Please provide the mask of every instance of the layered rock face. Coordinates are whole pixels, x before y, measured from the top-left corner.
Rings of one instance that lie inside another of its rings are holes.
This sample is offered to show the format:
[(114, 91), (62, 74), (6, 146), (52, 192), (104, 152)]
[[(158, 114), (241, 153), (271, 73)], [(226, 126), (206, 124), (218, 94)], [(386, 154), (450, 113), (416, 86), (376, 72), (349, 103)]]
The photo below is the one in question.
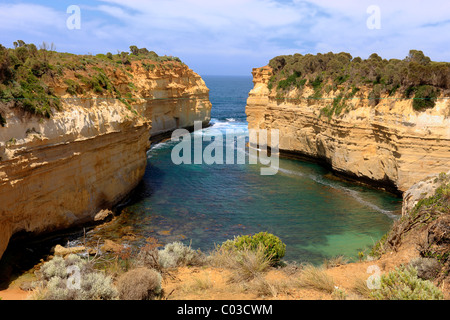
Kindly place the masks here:
[[(406, 191), (415, 183), (434, 173), (447, 172), (450, 166), (450, 99), (438, 99), (434, 108), (418, 112), (413, 109), (411, 99), (404, 99), (398, 94), (385, 99), (381, 98), (378, 105), (370, 107), (368, 99), (349, 99), (349, 110), (338, 115), (334, 114), (330, 117), (323, 114), (322, 110), (331, 104), (336, 93), (331, 91), (320, 99), (307, 99), (313, 93), (313, 89), (307, 87), (300, 91), (294, 89), (281, 99), (275, 92), (268, 89), (268, 84), (272, 74), (272, 68), (268, 67), (253, 69), (254, 87), (249, 94), (246, 110), (249, 129), (278, 129), (280, 134), (279, 148), (281, 152), (290, 152), (325, 161), (337, 172), (360, 180), (364, 180), (402, 192)], [(366, 97), (370, 88), (362, 88), (360, 95)]]
[(209, 100), (209, 90), (200, 76), (185, 66), (176, 65), (170, 69), (158, 67), (151, 72), (146, 71), (142, 66), (136, 65), (135, 73), (138, 77), (137, 83), (140, 91), (139, 96), (144, 98), (144, 105), (143, 116), (147, 119), (151, 120), (151, 136), (160, 135), (174, 130), (178, 128), (188, 128), (193, 127), (195, 121), (201, 121), (206, 124), (210, 121), (211, 104)]
[[(200, 76), (184, 65), (179, 64), (171, 68), (158, 67), (151, 71), (145, 69), (139, 64), (133, 64), (131, 72), (135, 88), (134, 101), (127, 105), (116, 99), (102, 99), (95, 97), (71, 100), (62, 83), (55, 83), (54, 91), (62, 98), (62, 111), (56, 111), (50, 119), (32, 116), (19, 109), (0, 106), (6, 118), (6, 127), (0, 127), (0, 258), (5, 249), (11, 236), (19, 232), (40, 234), (63, 229), (91, 221), (100, 210), (110, 208), (122, 200), (135, 188), (144, 175), (151, 135), (166, 132), (181, 127), (191, 127), (194, 121), (209, 122), (211, 105), (209, 101), (209, 91)], [(130, 84), (129, 75), (118, 73), (110, 76), (118, 87)]]

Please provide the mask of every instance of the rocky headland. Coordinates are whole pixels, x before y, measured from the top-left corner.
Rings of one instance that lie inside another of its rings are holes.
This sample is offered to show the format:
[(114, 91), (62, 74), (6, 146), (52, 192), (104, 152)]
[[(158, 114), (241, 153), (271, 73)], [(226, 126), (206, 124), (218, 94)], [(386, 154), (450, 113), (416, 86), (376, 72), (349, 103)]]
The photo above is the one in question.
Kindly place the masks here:
[(123, 53), (116, 55), (81, 56), (38, 50), (32, 45), (22, 43), (17, 49), (7, 49), (1, 46), (0, 92), (0, 258), (12, 236), (19, 234), (29, 237), (64, 229), (93, 221), (101, 210), (110, 209), (124, 199), (139, 183), (145, 172), (150, 139), (178, 128), (191, 128), (196, 120), (209, 124), (211, 105), (209, 98), (209, 91), (201, 77), (177, 58), (169, 57), (160, 57), (144, 48), (134, 54)]
[(253, 69), (254, 88), (249, 95), (246, 111), (250, 129), (278, 129), (280, 134), (279, 148), (281, 153), (303, 156), (328, 165), (338, 174), (381, 187), (400, 194), (407, 190), (415, 183), (434, 173), (447, 172), (450, 166), (450, 102), (448, 98), (450, 90), (450, 68), (448, 63), (433, 63), (419, 52), (412, 51), (406, 60), (384, 60), (374, 54), (367, 61), (352, 57), (346, 53), (337, 54), (280, 56), (272, 59), (268, 66)]

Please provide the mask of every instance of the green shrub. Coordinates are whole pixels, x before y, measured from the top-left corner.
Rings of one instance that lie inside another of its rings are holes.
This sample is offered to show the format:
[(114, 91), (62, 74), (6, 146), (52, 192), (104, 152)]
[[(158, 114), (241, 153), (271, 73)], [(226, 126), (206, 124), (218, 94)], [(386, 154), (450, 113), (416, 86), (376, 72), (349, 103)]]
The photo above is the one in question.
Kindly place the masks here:
[(156, 66), (154, 64), (142, 63), (142, 64), (144, 68), (147, 72), (149, 71), (153, 71), (153, 70)]
[(396, 84), (394, 85), (388, 90), (389, 96), (393, 96), (395, 94), (397, 90), (400, 86), (399, 84)]
[(438, 187), (433, 195), (427, 198), (419, 200), (411, 212), (411, 216), (415, 216), (420, 210), (428, 208), (443, 212), (450, 212), (450, 183), (445, 183)]
[(113, 87), (109, 79), (103, 71), (104, 70), (99, 70), (99, 72), (90, 79), (90, 84), (95, 93), (101, 93), (105, 90), (111, 93), (113, 91)]
[(34, 114), (43, 116), (50, 118), (53, 108), (59, 109), (60, 105), (60, 99), (53, 94), (49, 88), (39, 79), (30, 72), (27, 76), (20, 81), (18, 89), (12, 91), (15, 102), (26, 110)]
[(68, 86), (68, 88), (66, 90), (68, 93), (72, 95), (81, 94), (83, 93), (83, 89), (82, 88), (78, 83), (71, 79), (65, 79), (64, 81)]
[(384, 249), (385, 243), (388, 237), (388, 233), (385, 233), (380, 240), (376, 242), (376, 243), (371, 249), (369, 256), (370, 256), (377, 259), (381, 257), (381, 256), (384, 252)]
[(382, 275), (380, 283), (381, 288), (373, 291), (372, 293), (372, 297), (377, 300), (443, 300), (443, 294), (433, 283), (428, 280), (423, 280), (418, 277), (417, 271), (413, 266), (406, 267), (402, 266), (397, 268), (386, 275)]
[(279, 238), (272, 234), (265, 232), (260, 232), (252, 236), (244, 235), (236, 237), (232, 240), (228, 240), (221, 245), (222, 248), (230, 250), (243, 250), (247, 248), (251, 250), (257, 250), (260, 244), (263, 246), (265, 255), (269, 258), (272, 265), (279, 263), (284, 256), (286, 251), (286, 246)]
[(278, 88), (284, 90), (288, 89), (293, 86), (296, 85), (297, 79), (297, 78), (301, 76), (301, 73), (299, 72), (294, 72), (294, 73), (287, 78), (287, 79), (279, 81), (278, 86)]
[(415, 96), (413, 100), (413, 106), (415, 110), (420, 111), (429, 108), (433, 108), (435, 105), (436, 100), (438, 96), (438, 90), (437, 90), (431, 86), (427, 85), (424, 85), (417, 88)]
[(347, 81), (350, 77), (350, 75), (341, 75), (341, 76), (336, 77), (334, 82), (339, 85), (340, 85)]
[(353, 98), (360, 89), (354, 85), (353, 84), (351, 92), (346, 95), (346, 98), (349, 99)]
[[(299, 54), (278, 56), (270, 60), (269, 65), (273, 70), (273, 79), (283, 79), (278, 82), (280, 90), (288, 89), (295, 85), (301, 87), (298, 79), (294, 82), (294, 75), (300, 75), (310, 80), (309, 84), (313, 87), (315, 93), (309, 97), (318, 100), (321, 96), (322, 85), (327, 84), (337, 89), (338, 86), (347, 87), (351, 85), (357, 87), (365, 86), (379, 86), (372, 98), (372, 106), (378, 105), (381, 96), (385, 94), (392, 96), (400, 89), (405, 93), (405, 98), (410, 98), (415, 91), (420, 90), (417, 100), (423, 100), (415, 103), (417, 110), (423, 110), (432, 106), (435, 97), (433, 92), (437, 94), (439, 89), (448, 90), (450, 81), (450, 62), (433, 62), (420, 51), (411, 50), (408, 57), (402, 60), (396, 59), (383, 59), (376, 54), (372, 54), (369, 58), (364, 60), (358, 57), (352, 60), (351, 55), (347, 53), (340, 53), (336, 54), (331, 52), (324, 54), (319, 53), (315, 55), (309, 54), (303, 55)], [(422, 86), (432, 87), (435, 91), (427, 91), (431, 89), (418, 89)], [(274, 80), (268, 83), (269, 90), (273, 87)], [(292, 76), (286, 78), (287, 74)]]
[(330, 120), (333, 115), (337, 115), (341, 114), (343, 110), (347, 108), (347, 106), (344, 98), (342, 93), (337, 96), (338, 97), (333, 98), (333, 102), (331, 106), (329, 105), (321, 109), (321, 114), (326, 115)]
[(298, 89), (300, 89), (304, 87), (307, 81), (307, 79), (299, 79), (301, 80), (297, 80), (296, 85)]
[(316, 90), (320, 88), (322, 84), (323, 80), (324, 79), (320, 76), (318, 76), (312, 81), (310, 81), (311, 86)]
[(267, 86), (269, 90), (272, 90), (274, 82), (275, 82), (276, 78), (276, 76), (274, 75), (272, 75), (268, 82)]

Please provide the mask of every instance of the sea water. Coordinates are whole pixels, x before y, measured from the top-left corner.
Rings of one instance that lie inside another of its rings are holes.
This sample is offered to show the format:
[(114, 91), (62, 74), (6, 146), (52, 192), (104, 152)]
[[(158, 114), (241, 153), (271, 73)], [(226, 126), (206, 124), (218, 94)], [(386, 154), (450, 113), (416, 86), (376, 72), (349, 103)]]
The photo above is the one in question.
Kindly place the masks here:
[[(326, 258), (342, 255), (355, 259), (360, 251), (365, 252), (389, 230), (401, 209), (401, 199), (386, 192), (330, 178), (329, 170), (311, 162), (280, 158), (278, 174), (264, 176), (260, 174), (260, 164), (174, 164), (172, 160), (172, 150), (178, 142), (169, 140), (152, 146), (148, 154), (148, 166), (142, 182), (137, 191), (137, 200), (123, 208), (122, 213), (114, 224), (102, 230), (103, 234), (110, 237), (114, 234), (111, 230), (126, 227), (142, 239), (153, 237), (163, 244), (179, 241), (206, 252), (213, 249), (215, 245), (239, 235), (252, 234), (263, 231), (276, 235), (287, 245), (285, 260), (319, 264)], [(210, 127), (191, 133), (192, 137), (212, 135), (230, 130), (246, 135), (248, 128), (245, 111), (246, 100), (253, 85), (251, 77), (203, 76), (209, 90), (212, 106)], [(247, 151), (238, 149), (235, 153)], [(204, 142), (203, 147), (209, 144)]]

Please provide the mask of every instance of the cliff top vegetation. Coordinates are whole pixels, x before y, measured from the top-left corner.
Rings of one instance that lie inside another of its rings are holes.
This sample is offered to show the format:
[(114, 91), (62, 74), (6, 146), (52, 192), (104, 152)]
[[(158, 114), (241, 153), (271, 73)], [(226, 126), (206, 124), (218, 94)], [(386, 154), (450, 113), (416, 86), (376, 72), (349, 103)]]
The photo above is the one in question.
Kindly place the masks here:
[(354, 58), (348, 53), (343, 52), (335, 54), (331, 52), (317, 55), (308, 54), (304, 55), (300, 54), (278, 56), (270, 60), (269, 65), (273, 70), (273, 75), (270, 79), (268, 85), (269, 90), (276, 90), (278, 98), (284, 98), (286, 93), (295, 88), (301, 90), (306, 86), (313, 87), (314, 93), (308, 98), (321, 99), (324, 93), (340, 91), (339, 101), (333, 101), (337, 106), (343, 100), (353, 98), (358, 91), (364, 86), (373, 88), (368, 97), (373, 105), (378, 105), (382, 96), (390, 97), (399, 92), (406, 99), (413, 99), (413, 108), (418, 111), (434, 107), (436, 99), (450, 90), (450, 62), (434, 62), (421, 51), (415, 50), (410, 50), (409, 55), (402, 60), (396, 59), (387, 60), (374, 53), (367, 59), (362, 60), (359, 56)]
[[(38, 49), (36, 45), (24, 43), (21, 39), (13, 43), (14, 48), (7, 48), (0, 44), (0, 103), (10, 107), (16, 107), (21, 108), (27, 112), (44, 117), (50, 118), (53, 110), (58, 110), (61, 106), (60, 96), (55, 93), (53, 84), (59, 81), (63, 81), (66, 92), (74, 96), (93, 93), (97, 95), (106, 95), (118, 99), (128, 106), (133, 97), (131, 91), (135, 88), (131, 81), (128, 88), (116, 87), (109, 78), (107, 70), (120, 70), (130, 78), (131, 66), (132, 62), (140, 63), (147, 71), (152, 70), (160, 64), (169, 67), (177, 63), (182, 63), (179, 58), (170, 56), (159, 56), (153, 51), (130, 45), (130, 52), (122, 52), (92, 55), (78, 55), (69, 53), (57, 52), (53, 44), (49, 45), (44, 42)], [(7, 123), (0, 111), (0, 125), (3, 126)]]

